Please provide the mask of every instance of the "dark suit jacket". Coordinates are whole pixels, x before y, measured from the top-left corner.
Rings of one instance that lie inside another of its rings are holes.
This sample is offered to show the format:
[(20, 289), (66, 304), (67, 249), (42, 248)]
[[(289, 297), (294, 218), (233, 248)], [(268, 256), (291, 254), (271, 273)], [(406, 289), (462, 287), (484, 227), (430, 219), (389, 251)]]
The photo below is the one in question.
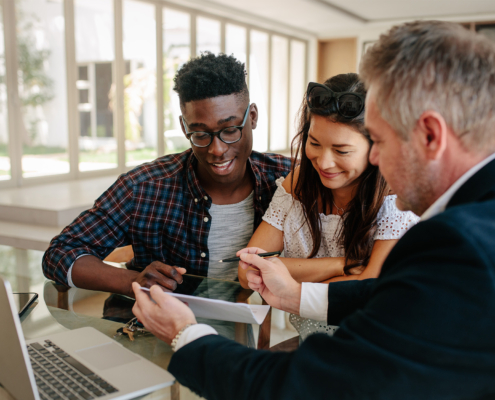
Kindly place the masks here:
[(495, 160), (487, 165), (462, 186), (450, 201), (445, 212), (415, 226), (399, 241), (385, 262), (380, 277), (375, 280), (330, 283), (328, 323), (341, 325), (332, 338), (322, 334), (311, 335), (294, 353), (274, 353), (249, 349), (219, 336), (205, 336), (183, 347), (172, 357), (169, 370), (181, 383), (207, 399), (339, 399), (420, 399), (495, 399)]

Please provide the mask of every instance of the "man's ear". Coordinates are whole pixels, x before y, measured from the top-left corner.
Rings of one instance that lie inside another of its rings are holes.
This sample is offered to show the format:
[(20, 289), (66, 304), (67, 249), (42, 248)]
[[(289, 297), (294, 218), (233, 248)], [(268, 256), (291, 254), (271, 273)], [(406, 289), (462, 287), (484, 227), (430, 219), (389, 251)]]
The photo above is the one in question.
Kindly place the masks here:
[(421, 115), (418, 121), (417, 128), (417, 132), (419, 135), (420, 145), (422, 148), (426, 157), (431, 160), (437, 160), (441, 158), (446, 148), (449, 129), (443, 116), (436, 111), (428, 110)]
[(251, 123), (252, 129), (256, 129), (257, 125), (258, 117), (258, 112), (257, 105), (254, 103), (251, 104), (250, 117), (252, 122)]

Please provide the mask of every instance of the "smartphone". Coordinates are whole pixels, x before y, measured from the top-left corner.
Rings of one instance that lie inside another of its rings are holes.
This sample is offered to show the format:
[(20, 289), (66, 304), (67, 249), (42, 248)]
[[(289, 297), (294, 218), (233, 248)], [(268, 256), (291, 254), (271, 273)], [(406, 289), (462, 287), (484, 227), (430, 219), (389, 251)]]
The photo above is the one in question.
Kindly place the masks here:
[(38, 297), (38, 293), (13, 293), (14, 298), (16, 307), (20, 318), (23, 314), (29, 307)]

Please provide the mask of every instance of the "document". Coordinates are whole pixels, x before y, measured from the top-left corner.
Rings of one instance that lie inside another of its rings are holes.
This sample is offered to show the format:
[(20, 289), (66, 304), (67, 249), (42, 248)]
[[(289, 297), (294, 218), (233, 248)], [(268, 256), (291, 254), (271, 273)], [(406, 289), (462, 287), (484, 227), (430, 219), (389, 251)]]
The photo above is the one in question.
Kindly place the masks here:
[(252, 305), (244, 303), (236, 303), (187, 295), (174, 293), (167, 293), (188, 304), (196, 317), (235, 322), (256, 324), (260, 325), (264, 320), (270, 308), (268, 305)]
[[(167, 294), (171, 295), (188, 304), (196, 317), (234, 322), (256, 324), (261, 325), (271, 307), (267, 305), (252, 305), (244, 303), (236, 303), (213, 299), (175, 293), (167, 292)], [(140, 289), (149, 293), (149, 289), (144, 287)]]

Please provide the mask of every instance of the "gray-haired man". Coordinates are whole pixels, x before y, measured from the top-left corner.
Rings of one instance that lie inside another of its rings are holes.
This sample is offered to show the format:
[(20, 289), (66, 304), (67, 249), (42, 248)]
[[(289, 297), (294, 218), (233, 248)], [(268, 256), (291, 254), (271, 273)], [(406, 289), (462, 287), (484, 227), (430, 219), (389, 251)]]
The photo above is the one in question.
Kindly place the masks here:
[[(217, 335), (207, 327), (195, 323), (195, 318), (186, 306), (155, 288), (152, 292), (156, 305), (143, 294), (137, 293), (136, 315), (158, 336), (169, 343), (175, 338), (177, 352), (172, 358), (169, 369), (180, 382), (208, 399), (429, 399), (495, 399), (495, 44), (453, 23), (424, 21), (393, 27), (364, 57), (360, 72), (369, 89), (366, 104), (366, 125), (374, 142), (369, 160), (378, 166), (398, 197), (398, 207), (422, 215), (422, 221), (406, 233), (388, 256), (379, 279), (322, 284), (296, 283), (279, 260), (268, 261), (253, 254), (242, 254), (243, 267), (255, 266), (246, 274), (251, 287), (273, 306), (341, 326), (332, 338), (318, 333), (309, 337), (295, 353), (272, 353), (250, 350)], [(261, 249), (247, 249), (246, 253), (256, 253)]]

